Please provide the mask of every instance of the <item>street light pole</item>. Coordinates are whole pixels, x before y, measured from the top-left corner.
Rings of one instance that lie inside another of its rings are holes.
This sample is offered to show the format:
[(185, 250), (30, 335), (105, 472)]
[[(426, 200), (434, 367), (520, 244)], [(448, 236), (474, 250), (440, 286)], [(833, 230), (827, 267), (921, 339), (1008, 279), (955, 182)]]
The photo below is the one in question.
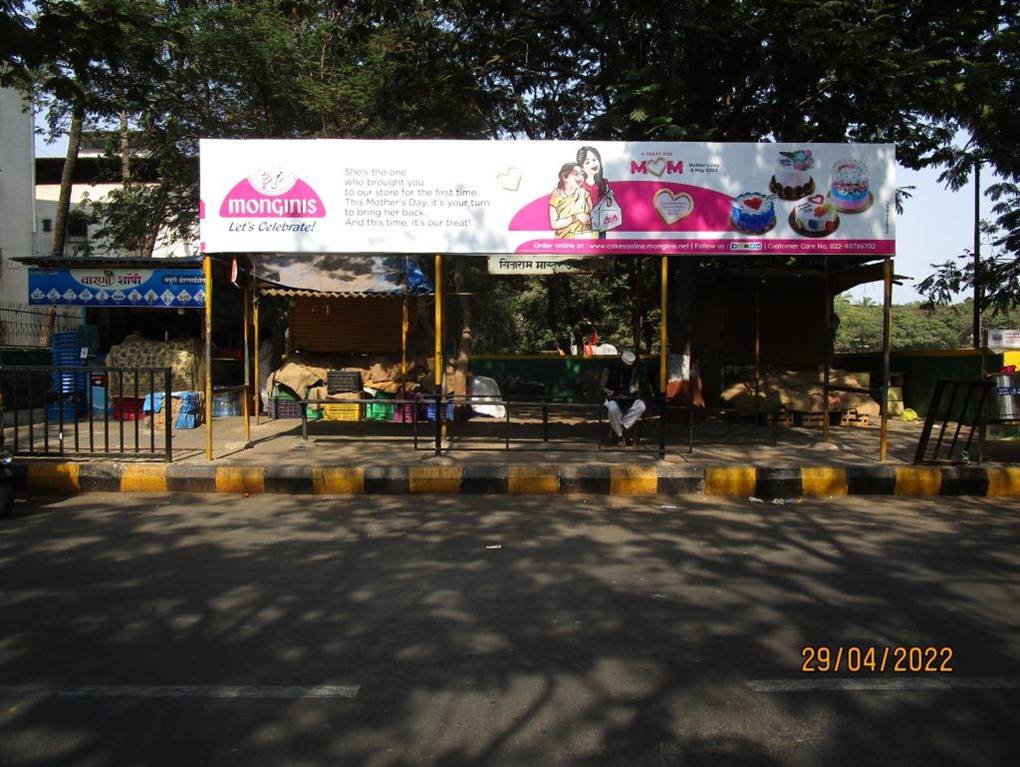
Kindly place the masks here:
[(982, 296), (980, 250), (980, 161), (976, 161), (974, 172), (975, 183), (974, 190), (974, 245), (973, 249), (974, 261), (973, 288), (974, 292), (973, 301), (973, 345), (976, 351), (981, 348), (981, 306)]

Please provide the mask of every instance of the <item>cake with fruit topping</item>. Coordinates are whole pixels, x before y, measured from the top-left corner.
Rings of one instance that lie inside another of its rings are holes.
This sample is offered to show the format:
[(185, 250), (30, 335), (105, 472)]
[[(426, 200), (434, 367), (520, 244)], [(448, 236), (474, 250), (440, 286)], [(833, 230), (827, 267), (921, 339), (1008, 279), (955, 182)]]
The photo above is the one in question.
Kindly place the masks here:
[(776, 217), (774, 203), (775, 196), (758, 193), (744, 193), (735, 198), (731, 204), (731, 223), (735, 230), (750, 234), (761, 234), (773, 228), (776, 222)]
[(810, 170), (814, 165), (813, 152), (809, 149), (790, 152), (780, 152), (773, 176), (770, 182), (770, 191), (785, 200), (796, 200), (813, 193), (815, 186)]

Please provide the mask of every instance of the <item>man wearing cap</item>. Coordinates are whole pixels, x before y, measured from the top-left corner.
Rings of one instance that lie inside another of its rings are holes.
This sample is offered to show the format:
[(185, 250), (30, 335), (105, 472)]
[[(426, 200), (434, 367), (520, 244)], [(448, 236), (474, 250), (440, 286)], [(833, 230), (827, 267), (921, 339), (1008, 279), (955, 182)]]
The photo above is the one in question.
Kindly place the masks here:
[(633, 351), (623, 350), (620, 354), (618, 360), (602, 372), (602, 383), (611, 431), (607, 439), (618, 446), (634, 443), (630, 430), (639, 420), (646, 409), (645, 403), (640, 397), (648, 391), (647, 382), (643, 380), (642, 371), (636, 364), (636, 356)]

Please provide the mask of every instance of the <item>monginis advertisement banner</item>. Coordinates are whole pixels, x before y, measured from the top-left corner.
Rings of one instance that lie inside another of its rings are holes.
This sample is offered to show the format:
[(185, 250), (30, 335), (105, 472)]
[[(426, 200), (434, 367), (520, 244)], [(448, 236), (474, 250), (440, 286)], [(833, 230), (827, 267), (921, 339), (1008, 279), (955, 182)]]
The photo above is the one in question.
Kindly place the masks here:
[(893, 255), (895, 251), (895, 151), (893, 145), (518, 141), (366, 140), (202, 140), (200, 148), (201, 237), (206, 252), (527, 254), (567, 256), (630, 255)]

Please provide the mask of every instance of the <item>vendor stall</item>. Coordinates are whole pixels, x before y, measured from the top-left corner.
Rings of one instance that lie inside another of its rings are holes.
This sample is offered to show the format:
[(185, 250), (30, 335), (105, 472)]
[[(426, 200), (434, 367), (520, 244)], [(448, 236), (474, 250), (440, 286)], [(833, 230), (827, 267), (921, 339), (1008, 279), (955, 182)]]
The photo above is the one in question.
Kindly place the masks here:
[[(256, 334), (256, 363), (267, 406), (273, 393), (279, 391), (298, 400), (313, 399), (327, 403), (313, 413), (350, 415), (352, 408), (342, 411), (325, 406), (352, 395), (363, 396), (368, 393), (386, 396), (408, 393), (425, 372), (416, 330), (422, 298), (431, 293), (431, 285), (413, 257), (354, 256), (273, 254), (254, 256), (256, 317), (260, 317), (262, 302), (272, 299), (285, 301), (288, 324), (285, 363), (262, 376), (264, 345)], [(332, 386), (330, 374), (345, 374), (358, 385)], [(277, 417), (281, 412), (278, 400), (268, 410)]]
[[(18, 260), (29, 267), (28, 283), (29, 303), (39, 306), (82, 307), (84, 317), (73, 359), (61, 359), (61, 364), (73, 363), (93, 367), (97, 364), (120, 371), (88, 395), (93, 408), (110, 409), (118, 420), (156, 413), (157, 398), (147, 395), (143, 406), (141, 393), (150, 390), (146, 374), (130, 373), (130, 369), (169, 369), (174, 401), (170, 411), (188, 411), (174, 424), (186, 429), (200, 423), (201, 409), (195, 404), (204, 401), (207, 378), (217, 387), (244, 385), (244, 330), (241, 319), (245, 291), (230, 282), (230, 263), (220, 264), (212, 276), (220, 286), (215, 304), (210, 301), (211, 288), (201, 258), (149, 259), (111, 257), (28, 257)], [(208, 339), (215, 352), (207, 358), (203, 353), (203, 310), (216, 318)]]

